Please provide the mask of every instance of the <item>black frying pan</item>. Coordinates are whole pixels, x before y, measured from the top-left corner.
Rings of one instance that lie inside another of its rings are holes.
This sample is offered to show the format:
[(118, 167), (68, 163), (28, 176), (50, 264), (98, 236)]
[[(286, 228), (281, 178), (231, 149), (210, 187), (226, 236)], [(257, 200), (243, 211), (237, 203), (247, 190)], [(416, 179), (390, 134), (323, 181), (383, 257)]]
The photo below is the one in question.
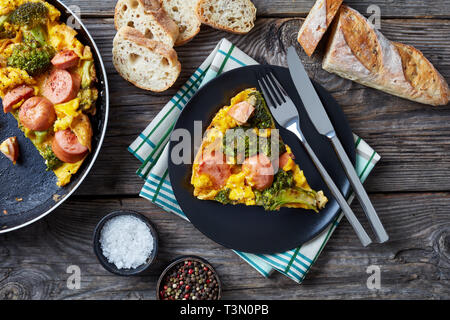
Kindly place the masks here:
[(60, 21), (65, 22), (72, 16), (80, 27), (76, 30), (78, 34), (77, 38), (84, 44), (91, 47), (95, 61), (98, 81), (99, 97), (97, 103), (97, 115), (90, 117), (93, 129), (92, 151), (83, 164), (77, 174), (73, 176), (69, 184), (61, 188), (56, 185), (57, 180), (53, 172), (46, 172), (44, 161), (30, 140), (28, 140), (17, 126), (17, 122), (11, 114), (0, 114), (0, 142), (11, 136), (17, 136), (20, 148), (20, 158), (15, 166), (4, 156), (0, 154), (0, 233), (12, 231), (30, 224), (49, 214), (73, 193), (86, 177), (98, 155), (106, 131), (109, 108), (109, 97), (107, 77), (100, 53), (93, 39), (79, 18), (63, 4), (57, 0), (47, 1), (55, 6), (61, 13)]
[[(323, 190), (330, 201), (318, 214), (311, 210), (283, 208), (279, 211), (265, 211), (262, 207), (239, 205), (225, 205), (212, 201), (203, 201), (194, 197), (190, 180), (192, 164), (175, 164), (169, 159), (169, 174), (172, 187), (180, 207), (195, 227), (211, 239), (228, 248), (251, 253), (267, 253), (282, 252), (296, 247), (312, 239), (323, 231), (336, 217), (340, 209), (310, 158), (299, 142), (295, 135), (283, 128), (279, 128), (281, 137), (291, 148), (312, 189)], [(350, 190), (350, 184), (328, 139), (317, 132), (306, 113), (304, 107), (291, 79), (288, 69), (275, 66), (257, 65), (235, 69), (225, 73), (214, 79), (201, 88), (191, 99), (182, 112), (174, 129), (187, 129), (194, 138), (194, 121), (202, 121), (204, 131), (217, 111), (223, 106), (229, 104), (231, 98), (239, 92), (247, 88), (258, 87), (257, 77), (270, 71), (274, 73), (298, 108), (303, 133), (311, 146), (343, 194), (348, 197)], [(333, 98), (322, 86), (314, 83), (318, 94), (350, 159), (355, 163), (355, 145), (353, 135), (342, 109)], [(170, 141), (169, 155), (178, 142)], [(195, 151), (191, 149), (191, 156), (195, 156)]]

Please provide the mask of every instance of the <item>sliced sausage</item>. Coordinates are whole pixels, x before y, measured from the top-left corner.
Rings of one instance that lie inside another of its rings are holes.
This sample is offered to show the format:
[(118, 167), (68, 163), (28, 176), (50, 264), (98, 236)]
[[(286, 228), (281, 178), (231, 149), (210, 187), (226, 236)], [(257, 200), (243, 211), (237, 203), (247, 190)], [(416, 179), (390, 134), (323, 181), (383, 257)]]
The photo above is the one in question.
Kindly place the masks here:
[(4, 114), (9, 112), (12, 111), (13, 106), (23, 100), (25, 100), (29, 98), (34, 95), (34, 89), (25, 85), (22, 85), (10, 91), (5, 95), (2, 101)]
[(52, 144), (52, 150), (58, 159), (64, 162), (69, 163), (74, 163), (79, 161), (83, 159), (88, 152), (88, 148), (82, 145), (74, 133), (69, 129), (64, 130), (56, 132)]
[(279, 161), (279, 168), (281, 168), (281, 169), (288, 163), (289, 159), (295, 159), (294, 155), (293, 154), (289, 152), (286, 152), (280, 156)]
[(58, 104), (66, 102), (74, 99), (77, 95), (80, 89), (81, 80), (80, 76), (76, 73), (71, 73), (65, 70), (59, 69), (54, 69), (51, 73), (46, 82), (43, 89), (43, 95), (48, 99), (54, 104)]
[(51, 62), (56, 68), (61, 69), (67, 69), (78, 65), (80, 59), (78, 55), (72, 50), (68, 49), (62, 51), (55, 55), (51, 61)]
[(242, 169), (245, 174), (245, 178), (248, 184), (254, 187), (259, 190), (263, 190), (271, 186), (273, 182), (274, 176), (274, 170), (271, 162), (269, 158), (264, 154), (260, 153), (260, 154), (247, 158), (242, 165)]
[(243, 101), (239, 103), (238, 103), (231, 107), (228, 111), (228, 115), (232, 117), (239, 125), (241, 125), (245, 124), (253, 113), (255, 109), (255, 107), (248, 102), (247, 101)]
[(2, 142), (0, 146), (0, 151), (10, 160), (15, 164), (19, 156), (19, 148), (18, 141), (16, 137), (11, 137)]
[(230, 165), (225, 162), (225, 156), (221, 152), (217, 151), (213, 151), (210, 153), (205, 155), (204, 154), (199, 163), (198, 172), (200, 174), (206, 174), (211, 180), (215, 188), (220, 188), (224, 186), (227, 180), (231, 174), (231, 169)]
[(21, 123), (27, 128), (34, 131), (44, 131), (48, 129), (52, 126), (56, 119), (56, 115), (54, 107), (52, 103), (47, 99), (43, 97), (32, 97), (25, 101), (21, 107), (19, 111), (19, 119)]

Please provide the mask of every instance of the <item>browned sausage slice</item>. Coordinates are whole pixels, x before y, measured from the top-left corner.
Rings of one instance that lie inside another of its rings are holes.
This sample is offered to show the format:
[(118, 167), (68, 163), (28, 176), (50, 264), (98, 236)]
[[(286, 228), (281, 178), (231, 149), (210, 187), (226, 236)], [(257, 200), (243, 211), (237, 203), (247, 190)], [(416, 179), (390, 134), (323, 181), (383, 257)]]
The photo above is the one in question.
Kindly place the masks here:
[(48, 129), (52, 126), (56, 119), (56, 115), (54, 107), (52, 103), (47, 99), (43, 97), (32, 97), (25, 101), (21, 107), (19, 111), (19, 119), (22, 125), (31, 130), (38, 131), (44, 131)]
[(61, 69), (67, 69), (72, 67), (77, 66), (80, 59), (79, 56), (72, 50), (68, 49), (62, 51), (55, 55), (51, 62), (56, 68)]
[(200, 174), (206, 174), (210, 178), (214, 185), (214, 187), (219, 188), (225, 185), (226, 181), (230, 177), (231, 173), (231, 168), (229, 164), (225, 163), (225, 157), (221, 152), (217, 151), (211, 151), (213, 152), (204, 154), (199, 163), (198, 172)]
[(0, 151), (9, 159), (15, 164), (19, 156), (19, 148), (18, 141), (16, 137), (11, 137), (2, 142), (0, 146)]
[(57, 158), (64, 162), (69, 163), (74, 163), (82, 160), (87, 153), (88, 152), (88, 148), (79, 143), (78, 139), (74, 133), (69, 129), (64, 130), (56, 132), (52, 144), (52, 149)]
[(242, 165), (242, 169), (245, 174), (245, 178), (248, 184), (254, 187), (259, 190), (263, 190), (271, 186), (273, 182), (274, 176), (274, 170), (271, 162), (269, 158), (261, 153), (246, 159)]
[(5, 113), (7, 113), (11, 111), (13, 106), (23, 100), (25, 100), (29, 98), (34, 95), (34, 89), (25, 85), (20, 85), (22, 86), (17, 87), (6, 94), (2, 101), (4, 114)]
[(241, 102), (236, 104), (228, 110), (228, 115), (232, 117), (239, 125), (241, 125), (245, 124), (253, 113), (255, 109), (255, 107), (248, 102), (247, 101), (243, 101)]
[(46, 82), (43, 91), (43, 95), (48, 99), (54, 104), (58, 104), (66, 102), (71, 100), (75, 98), (79, 92), (81, 81), (80, 76), (76, 73), (71, 73), (65, 70), (59, 69), (54, 69), (51, 73)]

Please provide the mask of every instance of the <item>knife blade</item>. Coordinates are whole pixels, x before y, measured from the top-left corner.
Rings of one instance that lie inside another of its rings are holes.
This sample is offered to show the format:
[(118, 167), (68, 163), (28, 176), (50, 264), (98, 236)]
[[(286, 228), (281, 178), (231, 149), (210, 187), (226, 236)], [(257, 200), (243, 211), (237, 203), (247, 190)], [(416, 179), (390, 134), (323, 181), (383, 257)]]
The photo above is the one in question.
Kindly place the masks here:
[(300, 96), (304, 106), (312, 122), (319, 133), (327, 136), (334, 133), (334, 128), (327, 114), (305, 69), (298, 56), (294, 47), (289, 47), (288, 50), (287, 57), (290, 73), (296, 88)]

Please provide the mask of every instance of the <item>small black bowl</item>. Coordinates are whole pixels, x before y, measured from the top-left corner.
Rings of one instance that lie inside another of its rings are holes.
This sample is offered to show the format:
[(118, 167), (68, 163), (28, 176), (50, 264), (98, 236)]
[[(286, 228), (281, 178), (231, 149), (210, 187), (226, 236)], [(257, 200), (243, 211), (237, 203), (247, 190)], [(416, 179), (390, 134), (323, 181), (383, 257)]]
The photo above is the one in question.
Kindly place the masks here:
[(156, 299), (161, 300), (160, 296), (161, 286), (163, 285), (163, 281), (165, 277), (172, 269), (172, 268), (178, 264), (188, 260), (192, 261), (196, 261), (200, 263), (204, 264), (211, 270), (217, 281), (218, 285), (218, 296), (217, 300), (221, 300), (222, 286), (218, 274), (211, 264), (205, 259), (197, 256), (191, 255), (182, 256), (177, 258), (171, 262), (169, 264), (164, 270), (160, 276), (157, 283), (156, 290)]
[[(94, 232), (93, 243), (94, 251), (99, 261), (104, 268), (108, 271), (115, 274), (122, 276), (132, 276), (141, 274), (145, 272), (152, 264), (156, 258), (158, 249), (158, 236), (155, 228), (151, 222), (144, 216), (136, 212), (126, 210), (128, 211), (117, 211), (110, 213), (101, 219), (97, 225)], [(154, 240), (154, 247), (152, 251), (150, 256), (145, 263), (138, 267), (134, 269), (118, 269), (114, 264), (109, 262), (108, 260), (103, 254), (100, 242), (100, 238), (101, 232), (105, 223), (114, 218), (118, 216), (127, 216), (125, 215), (133, 216), (139, 219), (145, 223), (149, 228)]]

